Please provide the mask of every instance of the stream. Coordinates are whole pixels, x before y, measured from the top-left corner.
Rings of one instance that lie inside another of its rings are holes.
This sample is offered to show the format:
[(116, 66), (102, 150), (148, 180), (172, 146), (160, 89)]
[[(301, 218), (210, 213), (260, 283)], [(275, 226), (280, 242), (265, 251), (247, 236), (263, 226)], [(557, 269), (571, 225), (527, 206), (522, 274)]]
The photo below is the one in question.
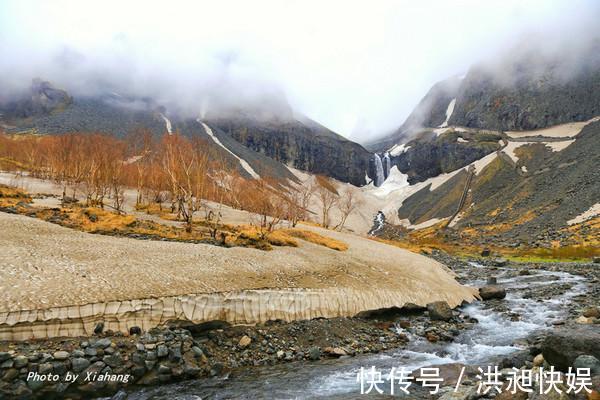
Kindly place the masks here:
[[(521, 349), (515, 342), (526, 337), (535, 331), (549, 329), (554, 321), (563, 320), (568, 309), (567, 304), (573, 297), (586, 291), (584, 278), (562, 272), (538, 270), (533, 275), (510, 277), (506, 268), (501, 268), (495, 274), (499, 283), (507, 289), (507, 295), (503, 303), (510, 312), (519, 314), (520, 318), (514, 320), (505, 314), (494, 309), (485, 302), (477, 302), (463, 308), (462, 312), (479, 321), (471, 328), (463, 330), (452, 342), (430, 343), (423, 338), (397, 327), (398, 332), (409, 336), (410, 341), (405, 348), (386, 352), (341, 359), (324, 360), (312, 362), (296, 362), (243, 369), (228, 377), (207, 378), (141, 389), (129, 393), (127, 399), (142, 400), (255, 399), (355, 399), (369, 397), (360, 393), (360, 385), (357, 381), (357, 374), (361, 367), (367, 369), (373, 366), (383, 374), (384, 384), (379, 385), (389, 395), (389, 383), (385, 378), (392, 367), (403, 368), (409, 371), (424, 367), (452, 363), (460, 363), (468, 365), (493, 365), (498, 358)], [(536, 298), (527, 294), (533, 289), (560, 284), (572, 284), (571, 288), (561, 294)], [(485, 285), (485, 280), (471, 280), (466, 283), (477, 287)], [(483, 266), (470, 262), (470, 267), (476, 270)]]

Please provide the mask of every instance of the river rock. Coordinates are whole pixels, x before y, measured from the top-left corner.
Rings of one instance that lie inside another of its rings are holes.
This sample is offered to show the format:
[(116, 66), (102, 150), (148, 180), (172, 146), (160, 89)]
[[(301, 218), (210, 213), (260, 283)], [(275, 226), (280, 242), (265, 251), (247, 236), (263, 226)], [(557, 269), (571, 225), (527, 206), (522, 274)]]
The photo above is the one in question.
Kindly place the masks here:
[(251, 343), (251, 341), (252, 341), (250, 337), (246, 335), (245, 335), (239, 340), (238, 345), (240, 348), (244, 348), (248, 347)]
[(104, 322), (100, 322), (98, 323), (97, 323), (94, 329), (94, 334), (96, 334), (98, 335), (102, 333), (104, 329)]
[(142, 331), (140, 327), (136, 326), (134, 326), (129, 328), (129, 334), (132, 335), (141, 335)]
[(584, 316), (580, 316), (574, 321), (577, 322), (579, 324), (591, 324), (595, 321), (594, 320), (593, 318), (587, 318)]
[(505, 298), (506, 294), (506, 290), (502, 287), (497, 285), (487, 285), (479, 288), (479, 293), (483, 301), (484, 300), (497, 299), (501, 299)]
[(452, 310), (449, 306), (446, 301), (440, 301), (436, 302), (430, 303), (426, 306), (429, 313), (429, 317), (433, 320), (441, 320), (446, 321), (450, 320), (453, 316)]
[(66, 351), (58, 351), (52, 354), (55, 360), (59, 360), (60, 361), (65, 360), (69, 357), (69, 353)]
[(19, 373), (17, 369), (11, 368), (7, 370), (6, 371), (2, 377), (2, 380), (9, 382), (11, 381), (19, 375)]
[(169, 353), (169, 349), (164, 345), (158, 345), (156, 350), (157, 354), (157, 357), (160, 358), (166, 357)]
[(90, 366), (90, 361), (84, 358), (73, 358), (72, 361), (72, 368), (75, 373), (80, 372), (84, 370)]
[(484, 257), (489, 257), (491, 253), (490, 249), (488, 248), (486, 248), (481, 251), (481, 256)]
[(488, 277), (487, 280), (487, 285), (496, 285), (497, 283), (497, 278), (493, 276), (492, 277)]
[(347, 353), (343, 348), (337, 347), (328, 347), (324, 348), (323, 352), (329, 356), (334, 357), (339, 357), (347, 355)]
[(108, 338), (103, 338), (94, 343), (93, 346), (97, 348), (103, 349), (111, 345), (111, 340)]
[(471, 400), (479, 398), (476, 387), (471, 387), (462, 385), (456, 390), (454, 388), (450, 388), (450, 390), (445, 393), (438, 398), (438, 400)]
[(29, 362), (28, 357), (20, 355), (22, 356), (18, 356), (13, 359), (14, 363), (14, 367), (18, 369), (24, 367), (28, 364), (28, 360)]
[(588, 307), (590, 308), (586, 308), (583, 312), (582, 315), (587, 318), (600, 318), (600, 308), (596, 307)]
[(319, 360), (321, 356), (321, 351), (319, 347), (314, 346), (310, 348), (308, 352), (309, 358), (311, 360)]
[(581, 355), (574, 360), (573, 367), (576, 368), (589, 368), (592, 376), (600, 374), (600, 360), (594, 356), (588, 355)]
[(572, 366), (577, 358), (582, 355), (590, 355), (600, 360), (600, 330), (596, 327), (592, 325), (580, 325), (571, 328), (567, 327), (558, 328), (549, 333), (542, 341), (541, 348), (544, 358), (549, 364), (555, 366), (558, 370), (566, 371)]
[(500, 267), (503, 267), (507, 265), (508, 261), (504, 258), (498, 258), (493, 260), (493, 265)]

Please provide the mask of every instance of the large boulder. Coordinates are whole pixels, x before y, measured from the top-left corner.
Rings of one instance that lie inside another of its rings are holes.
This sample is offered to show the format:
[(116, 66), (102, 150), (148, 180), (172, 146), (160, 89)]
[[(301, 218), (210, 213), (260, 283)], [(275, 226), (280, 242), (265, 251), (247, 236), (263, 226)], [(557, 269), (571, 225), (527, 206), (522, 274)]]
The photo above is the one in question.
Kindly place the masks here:
[(600, 330), (597, 326), (591, 325), (581, 325), (573, 327), (563, 327), (556, 329), (544, 338), (541, 347), (544, 358), (548, 363), (563, 371), (567, 371), (569, 367), (572, 367), (579, 356), (588, 355), (600, 359)]
[(453, 316), (452, 310), (449, 306), (446, 301), (440, 301), (436, 302), (430, 303), (426, 306), (429, 313), (429, 317), (434, 320), (441, 320), (446, 321), (450, 320)]
[(479, 293), (482, 300), (499, 299), (503, 299), (506, 295), (506, 291), (503, 287), (496, 285), (487, 285), (479, 288)]

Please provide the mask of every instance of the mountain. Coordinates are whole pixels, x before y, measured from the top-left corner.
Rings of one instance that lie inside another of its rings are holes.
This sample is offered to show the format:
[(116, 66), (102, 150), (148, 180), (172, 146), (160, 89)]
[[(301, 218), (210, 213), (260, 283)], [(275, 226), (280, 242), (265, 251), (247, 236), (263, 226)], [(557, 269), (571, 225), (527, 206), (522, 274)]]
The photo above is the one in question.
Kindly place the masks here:
[(398, 210), (398, 218), (407, 220), (412, 225), (436, 223), (441, 229), (448, 223), (450, 228), (444, 231), (448, 238), (459, 240), (466, 244), (495, 244), (501, 246), (516, 247), (522, 245), (535, 247), (547, 246), (553, 242), (568, 245), (597, 241), (600, 236), (600, 224), (599, 209), (594, 212), (600, 197), (600, 122), (597, 118), (579, 130), (572, 131), (575, 136), (558, 138), (533, 136), (540, 131), (531, 131), (529, 135), (511, 139), (503, 149), (473, 163), (469, 167), (460, 169), (445, 177), (443, 183), (433, 188), (431, 183), (403, 201)]
[(538, 61), (532, 56), (502, 66), (502, 73), (487, 66), (479, 66), (471, 69), (462, 83), (456, 95), (456, 105), (449, 121), (449, 125), (498, 130), (533, 130), (573, 121), (584, 121), (600, 114), (600, 46), (598, 44), (577, 60), (559, 57)]
[[(369, 144), (368, 148), (390, 158), (390, 164), (406, 175), (411, 187), (397, 203), (397, 215), (385, 219), (398, 221), (410, 231), (465, 245), (495, 245), (503, 247), (596, 246), (600, 245), (600, 122), (600, 47), (597, 42), (591, 47), (599, 51), (578, 52), (576, 57), (537, 56), (524, 52), (494, 65), (478, 65), (470, 69), (464, 78), (452, 78), (434, 85), (400, 128), (387, 137)], [(380, 232), (406, 232), (406, 229), (381, 229)]]
[(295, 114), (279, 93), (254, 103), (242, 103), (228, 109), (204, 110), (202, 118), (191, 118), (175, 111), (171, 112), (151, 98), (141, 98), (109, 92), (87, 96), (70, 96), (66, 91), (54, 88), (50, 83), (35, 79), (30, 91), (14, 98), (6, 99), (0, 103), (0, 125), (8, 132), (34, 132), (44, 134), (57, 134), (69, 132), (102, 132), (122, 137), (135, 129), (144, 128), (156, 135), (178, 131), (186, 135), (203, 137), (226, 162), (237, 169), (244, 176), (264, 175), (281, 179), (296, 179), (286, 165), (316, 174), (322, 174), (359, 186), (367, 183), (367, 177), (375, 175), (369, 170), (372, 154), (359, 145), (346, 139), (302, 115)]
[(428, 178), (460, 168), (500, 148), (498, 142), (502, 131), (539, 129), (565, 123), (586, 121), (600, 114), (600, 41), (596, 41), (584, 48), (573, 52), (546, 54), (537, 49), (522, 49), (505, 54), (505, 58), (475, 65), (462, 77), (452, 77), (435, 84), (419, 103), (403, 124), (390, 135), (366, 144), (367, 148), (380, 154), (390, 153), (391, 166), (397, 165), (400, 171), (408, 175), (410, 183), (421, 182)]

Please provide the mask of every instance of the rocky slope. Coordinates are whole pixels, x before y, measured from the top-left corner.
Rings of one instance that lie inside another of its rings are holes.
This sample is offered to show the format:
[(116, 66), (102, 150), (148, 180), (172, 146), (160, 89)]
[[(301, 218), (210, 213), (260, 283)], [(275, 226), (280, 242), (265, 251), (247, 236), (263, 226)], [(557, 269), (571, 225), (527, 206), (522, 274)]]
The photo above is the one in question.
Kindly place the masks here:
[[(112, 92), (87, 96), (70, 97), (65, 91), (52, 87), (51, 83), (35, 80), (30, 91), (8, 99), (0, 99), (0, 126), (9, 133), (32, 132), (47, 134), (58, 134), (68, 132), (99, 132), (123, 136), (136, 129), (143, 128), (157, 135), (173, 132), (204, 137), (215, 153), (230, 166), (237, 167), (242, 176), (252, 177), (247, 168), (242, 168), (240, 159), (245, 160), (258, 175), (283, 179), (295, 179), (285, 165), (317, 174), (327, 175), (355, 185), (367, 184), (367, 176), (374, 176), (369, 170), (370, 153), (358, 144), (347, 140), (304, 116), (295, 115), (285, 101), (276, 96), (258, 104), (245, 104), (241, 107), (217, 113), (208, 112), (200, 119), (187, 117), (176, 112), (170, 112), (152, 99), (125, 96)], [(209, 133), (204, 123), (211, 129)]]
[[(597, 241), (599, 229), (597, 215), (590, 211), (600, 198), (600, 177), (597, 166), (600, 162), (600, 122), (592, 122), (582, 129), (575, 139), (542, 142), (529, 138), (529, 142), (508, 141), (508, 146), (472, 165), (479, 165), (469, 185), (465, 187), (469, 173), (467, 168), (463, 168), (447, 179), (444, 183), (432, 190), (430, 186), (425, 187), (404, 201), (398, 212), (401, 219), (408, 219), (413, 225), (434, 219), (449, 221), (456, 212), (461, 211), (445, 235), (467, 237), (475, 244), (495, 243), (506, 246), (546, 246), (552, 243), (594, 245)], [(465, 197), (464, 206), (458, 210), (463, 193)]]

